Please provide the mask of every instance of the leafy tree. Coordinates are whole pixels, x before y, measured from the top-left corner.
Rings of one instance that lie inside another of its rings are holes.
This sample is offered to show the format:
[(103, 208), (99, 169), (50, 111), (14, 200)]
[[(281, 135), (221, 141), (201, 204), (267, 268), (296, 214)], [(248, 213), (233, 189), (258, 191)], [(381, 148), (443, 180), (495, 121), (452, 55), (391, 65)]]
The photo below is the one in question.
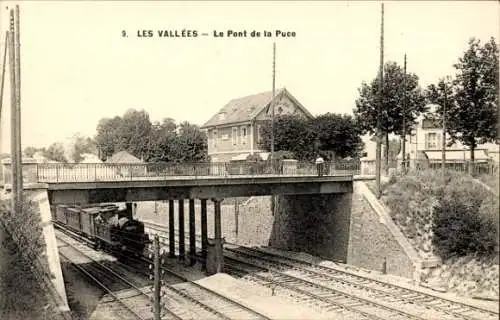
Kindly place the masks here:
[(67, 160), (65, 156), (65, 152), (64, 147), (61, 143), (52, 143), (46, 150), (43, 155), (46, 158), (50, 160), (61, 162), (67, 162)]
[(447, 130), (453, 140), (458, 140), (470, 149), (471, 160), (469, 170), (471, 174), (474, 163), (474, 151), (478, 144), (498, 141), (498, 77), (499, 66), (498, 61), (498, 46), (493, 37), (482, 46), (479, 39), (472, 38), (469, 42), (469, 47), (459, 59), (459, 62), (454, 65), (458, 72), (454, 83), (453, 102), (447, 110)]
[(156, 122), (152, 125), (150, 142), (145, 160), (152, 162), (169, 162), (174, 161), (174, 147), (177, 142), (177, 131), (176, 133), (177, 126), (174, 120), (169, 118), (165, 118), (161, 124)]
[(24, 149), (24, 152), (23, 152), (25, 156), (30, 158), (34, 156), (35, 153), (39, 151), (39, 148), (34, 148), (36, 147), (29, 146)]
[[(387, 62), (384, 67), (383, 100), (382, 106), (380, 112), (380, 124), (382, 133), (385, 134), (386, 145), (389, 145), (389, 139), (388, 135), (391, 133), (402, 135), (403, 131), (403, 114), (405, 119), (406, 132), (408, 132), (415, 126), (417, 117), (426, 110), (425, 105), (425, 98), (418, 82), (418, 76), (412, 73), (404, 74), (404, 70), (395, 62)], [(359, 97), (356, 101), (356, 106), (354, 109), (355, 118), (359, 125), (362, 134), (374, 134), (377, 128), (377, 124), (379, 100), (380, 76), (379, 75), (369, 84), (363, 82), (359, 90)], [(386, 165), (388, 165), (389, 156), (388, 158), (389, 149), (386, 147)], [(406, 104), (402, 104), (405, 100)]]
[(331, 151), (336, 158), (342, 158), (351, 157), (355, 158), (359, 156), (359, 152), (363, 149), (363, 144), (360, 136), (361, 132), (353, 116), (345, 114), (344, 115), (338, 114), (326, 113), (315, 118), (312, 122), (312, 129), (315, 133), (315, 137), (319, 144), (319, 149)]
[[(360, 131), (354, 118), (349, 115), (344, 115), (327, 113), (312, 119), (308, 119), (291, 115), (286, 115), (278, 117), (275, 122), (275, 151), (285, 151), (293, 153), (299, 160), (314, 159), (318, 152), (327, 159), (331, 159), (335, 156), (338, 158), (353, 157), (357, 157), (362, 146), (362, 142), (360, 136)], [(261, 133), (262, 139), (261, 147), (269, 151), (271, 144), (271, 123), (267, 123), (262, 129)]]
[(208, 151), (207, 138), (205, 133), (200, 130), (199, 126), (191, 124), (186, 121), (181, 123), (180, 122), (178, 135), (176, 141), (174, 153), (175, 159), (178, 161), (195, 162), (206, 161), (208, 158)]
[(77, 133), (72, 138), (70, 149), (70, 158), (73, 162), (78, 163), (84, 160), (83, 154), (88, 153), (96, 153), (96, 146), (94, 141), (90, 138)]
[(117, 116), (113, 118), (104, 118), (100, 120), (97, 126), (97, 133), (95, 137), (96, 145), (99, 151), (100, 158), (104, 161), (115, 153), (122, 150), (121, 148), (124, 146), (120, 133), (122, 122), (121, 117)]
[[(294, 153), (300, 160), (314, 157), (314, 134), (311, 125), (310, 120), (300, 117), (292, 115), (283, 115), (275, 118), (275, 130), (274, 151), (288, 151)], [(263, 149), (270, 151), (271, 147), (272, 128), (272, 124), (269, 120), (261, 128), (261, 137), (262, 139), (260, 144)]]
[(130, 153), (139, 158), (143, 158), (146, 154), (149, 148), (151, 129), (152, 125), (147, 112), (143, 110), (139, 111), (131, 109), (124, 114), (119, 130), (119, 134), (121, 143), (120, 147), (124, 150), (128, 150)]

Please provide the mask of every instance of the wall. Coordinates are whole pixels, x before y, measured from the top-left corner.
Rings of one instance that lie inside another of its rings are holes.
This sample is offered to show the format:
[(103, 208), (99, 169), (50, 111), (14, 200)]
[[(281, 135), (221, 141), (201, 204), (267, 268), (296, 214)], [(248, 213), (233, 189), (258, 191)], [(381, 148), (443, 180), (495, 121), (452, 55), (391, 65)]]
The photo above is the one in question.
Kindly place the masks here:
[(352, 196), (351, 192), (343, 194), (303, 195), (277, 196), (278, 203), (270, 239), (270, 245), (276, 248), (295, 251), (302, 251), (331, 260), (345, 262), (347, 258), (351, 204)]
[(238, 242), (242, 244), (266, 245), (268, 241), (270, 246), (283, 250), (300, 251), (328, 259), (382, 272), (385, 271), (389, 274), (418, 280), (423, 262), (406, 238), (395, 225), (385, 209), (362, 181), (354, 181), (353, 192), (342, 194), (279, 196), (277, 212), (273, 217), (270, 208), (270, 197), (253, 197), (244, 205), (240, 206)]
[(349, 232), (349, 248), (346, 263), (378, 271), (384, 271), (384, 261), (386, 264), (386, 273), (413, 279), (419, 275), (415, 274), (419, 271), (421, 260), (418, 256), (418, 254), (393, 222), (388, 213), (382, 206), (364, 183), (363, 181), (354, 182), (352, 203), (351, 222)]
[(42, 286), (51, 294), (52, 298), (62, 312), (67, 312), (69, 311), (63, 278), (59, 258), (56, 240), (53, 226), (51, 220), (52, 218), (49, 204), (47, 191), (44, 189), (32, 189), (27, 185), (23, 195), (24, 201), (23, 209), (21, 213), (13, 212), (10, 207), (10, 193), (3, 194), (2, 201), (3, 208), (0, 213), (0, 217), (1, 221), (10, 233), (18, 248), (27, 261), (31, 261), (35, 276)]
[(252, 197), (240, 203), (238, 217), (238, 231), (237, 240), (239, 244), (251, 246), (268, 246), (273, 226), (274, 218), (271, 209), (271, 196), (263, 196), (261, 197)]
[[(250, 135), (251, 129), (249, 124), (243, 124), (239, 125), (235, 125), (234, 127), (238, 129), (236, 133), (236, 144), (233, 144), (233, 126), (226, 127), (217, 127), (217, 142), (215, 148), (213, 142), (214, 140), (213, 129), (208, 130), (208, 143), (209, 147), (208, 150), (209, 154), (218, 152), (231, 151), (250, 150)], [(247, 130), (247, 133), (245, 139), (242, 135), (242, 130), (245, 126)]]

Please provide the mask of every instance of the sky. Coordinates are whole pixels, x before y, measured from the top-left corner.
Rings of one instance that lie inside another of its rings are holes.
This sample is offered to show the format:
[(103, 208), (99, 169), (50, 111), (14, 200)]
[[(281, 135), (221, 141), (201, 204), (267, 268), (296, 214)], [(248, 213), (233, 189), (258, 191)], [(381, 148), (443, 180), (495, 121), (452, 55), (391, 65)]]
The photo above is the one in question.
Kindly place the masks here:
[[(167, 117), (202, 125), (231, 99), (272, 90), (272, 46), (276, 42), (276, 88), (286, 87), (313, 115), (329, 112), (352, 113), (361, 83), (371, 81), (377, 74), (380, 58), (380, 1), (320, 1), (241, 2), (106, 1), (20, 1), (20, 8), (22, 145), (39, 147), (65, 141), (75, 133), (94, 137), (98, 121), (105, 117), (122, 116), (128, 108), (147, 110), (153, 122)], [(422, 88), (436, 82), (442, 77), (455, 74), (453, 65), (464, 52), (470, 36), (486, 41), (491, 37), (499, 38), (499, 5), (497, 1), (468, 2), (464, 1), (385, 1), (385, 26), (384, 61), (397, 61), (401, 66), (406, 52), (408, 72), (418, 74)], [(7, 67), (1, 118), (2, 152), (10, 152), (10, 73)], [(9, 13), (6, 7), (16, 3), (3, 1), (0, 10), (0, 55), (4, 52), (5, 32), (8, 28)], [(176, 30), (181, 34), (183, 29), (197, 32), (199, 37), (159, 37), (158, 30)], [(228, 30), (247, 31), (247, 37), (227, 37)], [(276, 37), (276, 30), (295, 33), (294, 37)], [(139, 37), (144, 31), (153, 30), (154, 37)], [(261, 32), (261, 37), (250, 37), (253, 30)], [(271, 38), (262, 36), (264, 30), (272, 32)], [(223, 32), (224, 37), (214, 37), (214, 32)], [(128, 37), (121, 36), (124, 29)]]

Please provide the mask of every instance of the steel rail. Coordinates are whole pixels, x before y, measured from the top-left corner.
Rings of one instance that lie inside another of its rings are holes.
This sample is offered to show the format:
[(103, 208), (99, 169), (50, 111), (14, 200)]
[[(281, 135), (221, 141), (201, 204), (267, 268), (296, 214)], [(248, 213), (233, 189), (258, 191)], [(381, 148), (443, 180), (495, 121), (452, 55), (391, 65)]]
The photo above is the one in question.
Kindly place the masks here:
[[(494, 312), (464, 303), (437, 296), (424, 292), (412, 290), (395, 284), (391, 284), (375, 279), (344, 270), (340, 270), (336, 268), (324, 266), (320, 266), (315, 264), (306, 262), (301, 260), (272, 253), (258, 249), (239, 246), (241, 249), (227, 248), (225, 250), (234, 251), (243, 251), (254, 252), (260, 256), (256, 257), (267, 259), (260, 255), (264, 255), (278, 259), (291, 261), (294, 263), (305, 265), (311, 268), (321, 270), (327, 272), (335, 272), (341, 274), (345, 274), (351, 277), (360, 279), (364, 281), (369, 281), (385, 288), (393, 288), (405, 294), (412, 295), (417, 294), (422, 297), (416, 297), (408, 298), (403, 297), (397, 293), (390, 293), (386, 291), (365, 286), (361, 284), (348, 281), (349, 280), (339, 279), (339, 281), (345, 281), (359, 287), (364, 287), (370, 290), (376, 290), (382, 293), (394, 296), (399, 299), (415, 302), (422, 302), (429, 307), (461, 318), (482, 320), (482, 318), (477, 318), (462, 314), (444, 307), (442, 307), (435, 305), (428, 305), (423, 297), (435, 299), (437, 301), (442, 301), (452, 305), (460, 306), (462, 308), (468, 308), (481, 313), (486, 313), (495, 319), (498, 318), (498, 313)], [(337, 277), (311, 270), (301, 268), (300, 270), (313, 273), (317, 275), (334, 279), (338, 279)], [(298, 268), (294, 265), (280, 261), (278, 262), (293, 268)], [(244, 253), (249, 255), (251, 253)]]
[[(147, 297), (149, 301), (151, 299), (150, 295), (146, 293), (140, 288), (135, 285), (118, 273), (107, 266), (101, 263), (95, 259), (91, 257), (75, 246), (67, 241), (66, 241), (60, 237), (56, 237), (61, 241), (65, 243), (93, 262), (98, 265), (109, 273), (113, 274), (117, 278), (132, 288), (136, 291), (142, 296)], [(147, 320), (136, 313), (132, 308), (128, 306), (122, 301), (121, 302), (127, 309), (135, 314), (139, 318), (137, 319), (142, 319)], [(98, 285), (102, 287), (116, 299), (120, 299), (99, 281)], [(170, 310), (163, 308), (164, 310), (176, 319), (181, 320), (181, 318)], [(78, 268), (81, 268), (81, 266), (74, 265)], [(95, 277), (92, 277), (94, 281), (96, 281)], [(60, 254), (65, 255), (60, 252)]]
[[(339, 281), (357, 288), (378, 293), (384, 295), (393, 297), (397, 299), (411, 303), (420, 302), (423, 306), (460, 318), (470, 320), (482, 320), (482, 317), (474, 317), (463, 313), (472, 311), (490, 316), (494, 319), (498, 319), (498, 313), (472, 305), (423, 292), (406, 288), (396, 284), (388, 283), (362, 275), (332, 267), (321, 266), (301, 260), (261, 250), (261, 249), (247, 247), (229, 242), (225, 244), (239, 247), (239, 249), (229, 248), (224, 249), (230, 251), (243, 250), (276, 258), (282, 260), (286, 260), (312, 268), (321, 270), (329, 273), (333, 272), (373, 283), (381, 287), (389, 289), (394, 289), (398, 291), (393, 293), (361, 284), (323, 273), (302, 268), (280, 261), (273, 261), (308, 273), (314, 273), (315, 275)], [(160, 224), (149, 222), (145, 222), (145, 226), (151, 229), (164, 232), (168, 234), (168, 230)], [(442, 306), (429, 303), (428, 299), (432, 299), (433, 302), (438, 301), (449, 304), (451, 306)], [(405, 298), (401, 293), (410, 296)], [(198, 239), (201, 237), (198, 233), (196, 236)]]
[[(120, 298), (116, 295), (105, 285), (84, 268), (79, 265), (72, 263), (72, 266), (88, 277), (104, 290), (111, 296), (119, 303), (123, 306), (133, 315), (138, 319), (143, 320), (147, 320), (138, 314), (130, 307)], [(66, 255), (59, 251), (59, 255), (66, 259), (66, 260), (71, 262), (71, 259)]]

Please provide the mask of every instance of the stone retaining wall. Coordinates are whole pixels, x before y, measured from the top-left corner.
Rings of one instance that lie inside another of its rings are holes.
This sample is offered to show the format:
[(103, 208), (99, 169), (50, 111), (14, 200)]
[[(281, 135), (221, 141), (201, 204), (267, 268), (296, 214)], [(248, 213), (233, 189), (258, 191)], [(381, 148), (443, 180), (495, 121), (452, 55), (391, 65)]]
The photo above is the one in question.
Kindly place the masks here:
[(25, 261), (29, 262), (37, 280), (42, 288), (50, 295), (51, 299), (60, 310), (63, 316), (67, 316), (69, 310), (62, 276), (54, 231), (52, 226), (50, 209), (46, 190), (30, 190), (24, 192), (24, 196), (25, 202), (22, 213), (14, 213), (11, 209), (10, 193), (3, 194), (1, 201), (0, 219), (5, 228), (9, 233)]
[(420, 270), (423, 262), (416, 251), (392, 220), (387, 211), (363, 182), (359, 181), (354, 183), (354, 189), (352, 202), (351, 223), (349, 233), (349, 247), (347, 263), (366, 268), (412, 279), (419, 281), (420, 275)]

